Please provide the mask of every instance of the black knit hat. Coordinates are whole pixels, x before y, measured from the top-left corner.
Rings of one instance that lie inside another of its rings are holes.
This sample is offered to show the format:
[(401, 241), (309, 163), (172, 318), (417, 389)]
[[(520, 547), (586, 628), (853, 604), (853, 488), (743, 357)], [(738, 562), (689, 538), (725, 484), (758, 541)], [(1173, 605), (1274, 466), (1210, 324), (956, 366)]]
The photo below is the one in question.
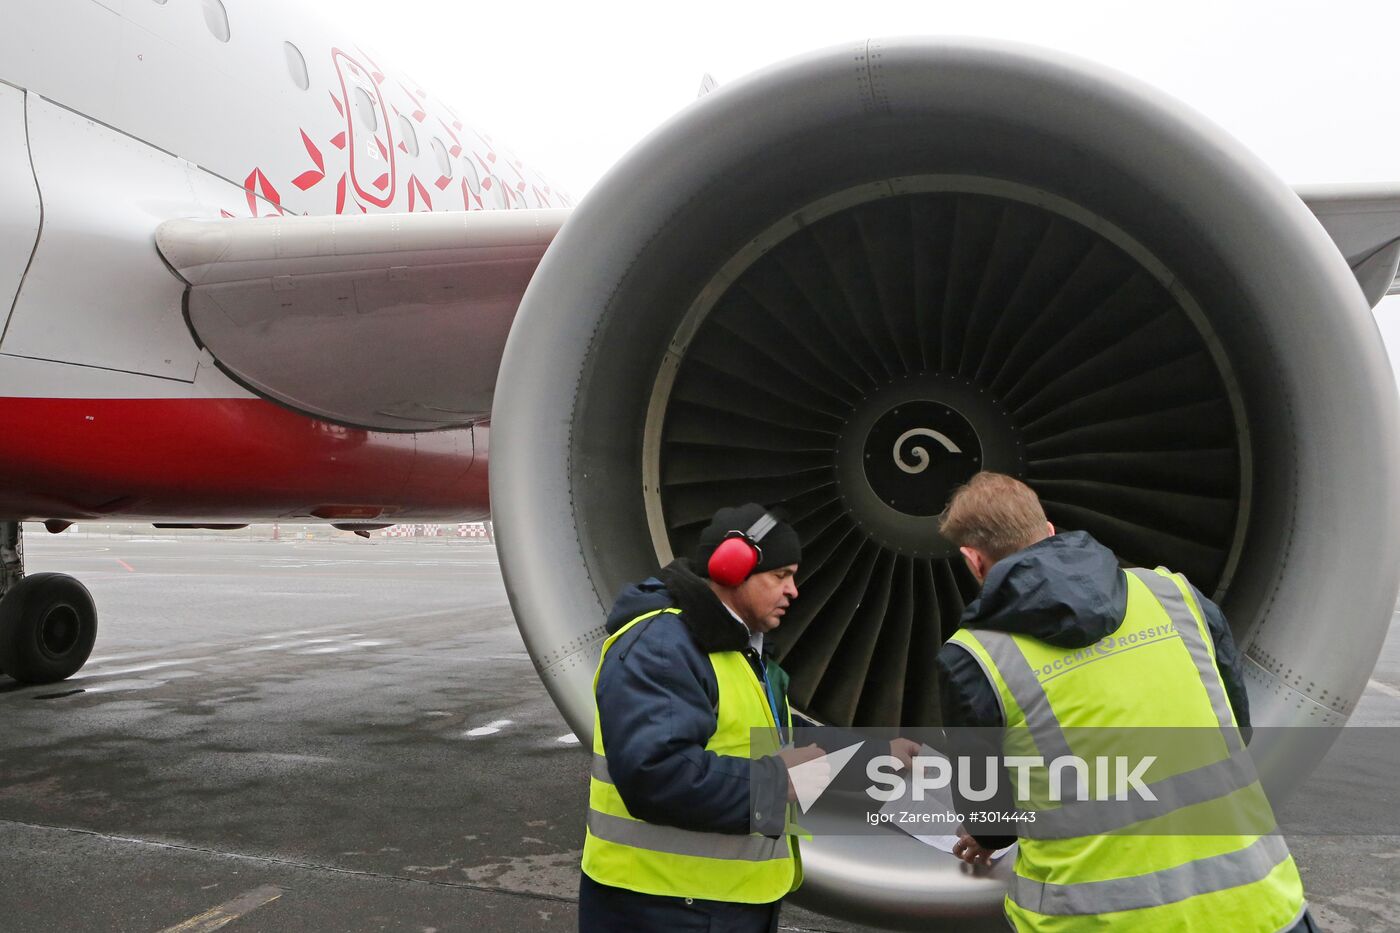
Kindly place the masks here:
[(703, 577), (708, 575), (708, 564), (710, 556), (731, 531), (745, 532), (767, 512), (779, 521), (757, 544), (762, 555), (753, 572), (761, 572), (801, 562), (801, 542), (795, 529), (784, 520), (782, 514), (755, 503), (740, 506), (721, 508), (715, 514), (709, 524), (701, 533), (695, 554), (695, 571)]

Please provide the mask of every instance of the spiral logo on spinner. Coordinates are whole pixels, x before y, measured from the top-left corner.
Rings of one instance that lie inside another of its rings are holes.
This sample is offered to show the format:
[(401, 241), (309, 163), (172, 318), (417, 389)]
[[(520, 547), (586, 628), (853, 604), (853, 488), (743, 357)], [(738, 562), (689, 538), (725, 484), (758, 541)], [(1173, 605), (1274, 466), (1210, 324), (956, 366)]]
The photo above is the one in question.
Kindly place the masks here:
[(930, 459), (927, 449), (921, 445), (910, 446), (909, 451), (915, 461), (912, 466), (903, 459), (903, 452), (906, 444), (915, 437), (925, 437), (937, 442), (948, 452), (955, 454), (961, 453), (961, 448), (943, 433), (931, 428), (920, 427), (907, 430), (894, 443), (893, 454), (895, 465), (901, 470), (911, 475), (924, 472), (929, 467)]
[(893, 406), (875, 421), (865, 441), (864, 454), (865, 477), (871, 488), (885, 505), (907, 515), (924, 516), (934, 515), (941, 511), (953, 489), (965, 482), (979, 469), (982, 451), (978, 437), (968, 420), (951, 406), (928, 400), (910, 400)]

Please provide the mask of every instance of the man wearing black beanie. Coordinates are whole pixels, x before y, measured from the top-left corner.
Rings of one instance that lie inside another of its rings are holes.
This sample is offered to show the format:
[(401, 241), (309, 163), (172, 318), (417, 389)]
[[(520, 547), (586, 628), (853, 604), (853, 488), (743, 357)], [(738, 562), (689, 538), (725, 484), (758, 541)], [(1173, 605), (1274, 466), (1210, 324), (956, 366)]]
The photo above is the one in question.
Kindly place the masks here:
[[(702, 929), (760, 933), (776, 930), (781, 898), (801, 883), (796, 837), (784, 834), (786, 803), (794, 797), (786, 769), (823, 754), (814, 744), (751, 760), (750, 730), (767, 728), (783, 741), (790, 735), (791, 719), (786, 697), (787, 677), (773, 659), (764, 657), (764, 634), (776, 628), (798, 593), (795, 578), (801, 556), (800, 538), (791, 526), (759, 504), (720, 509), (701, 534), (693, 560), (678, 559), (648, 579), (623, 590), (608, 617), (606, 641), (595, 682), (594, 762), (580, 892), (580, 931), (626, 931)], [(711, 557), (720, 546), (739, 551), (741, 579), (728, 585), (710, 578)]]

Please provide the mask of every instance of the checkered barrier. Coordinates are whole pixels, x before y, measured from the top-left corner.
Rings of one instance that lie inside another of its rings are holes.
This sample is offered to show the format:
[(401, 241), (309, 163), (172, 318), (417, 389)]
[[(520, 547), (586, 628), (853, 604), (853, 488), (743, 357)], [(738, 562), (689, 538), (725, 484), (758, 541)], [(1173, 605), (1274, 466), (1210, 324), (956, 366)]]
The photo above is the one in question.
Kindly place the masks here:
[(377, 532), (380, 537), (459, 537), (489, 540), (491, 536), (485, 523), (475, 523), (441, 524), (409, 523), (395, 525)]

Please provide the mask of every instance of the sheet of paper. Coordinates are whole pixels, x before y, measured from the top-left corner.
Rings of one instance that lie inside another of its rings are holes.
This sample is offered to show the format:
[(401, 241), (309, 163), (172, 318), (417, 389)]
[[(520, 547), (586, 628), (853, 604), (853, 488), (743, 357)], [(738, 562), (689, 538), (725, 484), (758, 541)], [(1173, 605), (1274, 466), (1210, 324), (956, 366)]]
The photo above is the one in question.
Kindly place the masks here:
[[(909, 833), (913, 838), (922, 843), (948, 853), (952, 854), (954, 845), (958, 840), (958, 835), (922, 835), (914, 833)], [(1014, 843), (1012, 846), (994, 851), (992, 855), (992, 861), (998, 861), (1017, 847)]]
[[(914, 800), (913, 782), (906, 780), (903, 795), (886, 803), (880, 811), (884, 820), (900, 829), (921, 843), (951, 854), (958, 839), (958, 823), (951, 817), (957, 812), (949, 788), (923, 789), (922, 800)], [(948, 759), (940, 752), (924, 744), (920, 752), (921, 756)], [(992, 856), (994, 862), (1017, 848), (1013, 846), (997, 850)]]

